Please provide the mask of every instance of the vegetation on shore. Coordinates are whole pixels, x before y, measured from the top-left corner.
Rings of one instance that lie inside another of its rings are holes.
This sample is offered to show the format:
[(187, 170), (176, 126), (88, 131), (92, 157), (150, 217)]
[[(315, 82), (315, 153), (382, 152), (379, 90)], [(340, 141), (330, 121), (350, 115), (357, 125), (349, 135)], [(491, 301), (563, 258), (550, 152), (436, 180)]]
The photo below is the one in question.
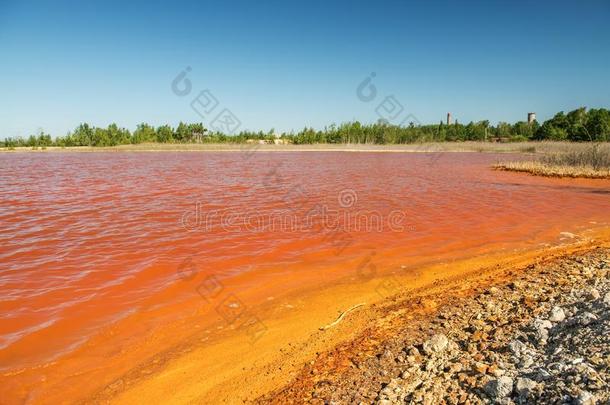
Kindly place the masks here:
[[(257, 141), (249, 141), (245, 143), (150, 143), (127, 144), (112, 146), (74, 146), (68, 147), (52, 146), (41, 148), (19, 147), (15, 148), (16, 151), (55, 151), (66, 150), (82, 152), (107, 151), (140, 151), (144, 152), (165, 151), (181, 151), (185, 152), (196, 151), (239, 151), (243, 152), (266, 151), (342, 151), (365, 152), (422, 152), (427, 153), (450, 152), (476, 152), (530, 154), (550, 154), (584, 150), (592, 144), (585, 142), (550, 141), (500, 142), (471, 141), (419, 142), (407, 144), (295, 144), (288, 143), (274, 144), (266, 142), (261, 144)], [(5, 148), (0, 151), (10, 151)]]
[(53, 137), (49, 134), (41, 132), (28, 138), (8, 138), (0, 142), (0, 147), (14, 148), (19, 147), (44, 148), (52, 146), (63, 147), (79, 146), (102, 147), (148, 143), (243, 143), (257, 141), (268, 143), (315, 144), (405, 144), (423, 142), (500, 141), (509, 142), (522, 142), (536, 140), (571, 141), (610, 141), (610, 109), (587, 109), (583, 107), (565, 114), (562, 111), (540, 125), (535, 121), (530, 124), (522, 121), (512, 124), (501, 122), (494, 126), (490, 125), (489, 121), (471, 122), (465, 125), (457, 122), (448, 126), (442, 122), (435, 125), (417, 125), (412, 122), (407, 126), (401, 126), (380, 122), (373, 124), (364, 124), (353, 122), (330, 126), (320, 130), (306, 128), (296, 133), (277, 133), (273, 130), (266, 132), (245, 131), (232, 135), (209, 131), (202, 123), (186, 124), (181, 122), (176, 128), (166, 125), (155, 127), (145, 123), (140, 124), (133, 132), (111, 123), (106, 129), (84, 123), (64, 136)]
[(607, 144), (593, 144), (581, 149), (558, 153), (545, 154), (536, 160), (517, 161), (500, 163), (494, 166), (497, 169), (502, 170), (532, 173), (530, 174), (552, 177), (572, 177), (595, 178), (610, 179), (610, 146)]

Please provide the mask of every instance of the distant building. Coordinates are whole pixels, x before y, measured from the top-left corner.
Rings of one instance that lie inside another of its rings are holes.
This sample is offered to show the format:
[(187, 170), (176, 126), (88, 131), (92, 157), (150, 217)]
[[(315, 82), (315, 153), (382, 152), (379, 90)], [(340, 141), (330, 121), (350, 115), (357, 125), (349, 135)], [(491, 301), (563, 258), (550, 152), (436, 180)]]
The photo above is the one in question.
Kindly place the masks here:
[(534, 112), (529, 112), (527, 116), (527, 120), (528, 124), (532, 124), (536, 119), (536, 113)]
[(451, 121), (452, 117), (450, 112), (448, 112), (447, 115), (447, 124), (448, 126), (451, 125)]

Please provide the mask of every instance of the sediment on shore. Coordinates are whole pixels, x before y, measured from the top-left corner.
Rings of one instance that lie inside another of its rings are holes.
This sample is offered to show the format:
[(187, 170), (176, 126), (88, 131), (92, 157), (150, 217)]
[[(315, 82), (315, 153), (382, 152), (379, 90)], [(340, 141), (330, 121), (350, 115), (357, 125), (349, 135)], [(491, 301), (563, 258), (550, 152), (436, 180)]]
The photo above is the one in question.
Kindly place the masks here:
[(570, 178), (610, 179), (610, 169), (596, 169), (592, 167), (582, 166), (572, 166), (550, 165), (542, 162), (534, 161), (517, 161), (515, 162), (505, 162), (494, 165), (494, 169), (498, 170), (518, 172), (528, 173), (534, 175), (549, 177)]
[(258, 399), (257, 403), (374, 403), (378, 404), (421, 403), (575, 403), (584, 404), (607, 403), (610, 397), (610, 248), (599, 247), (557, 257), (527, 266), (488, 286), (479, 285), (447, 297), (419, 296), (416, 303), (400, 299), (386, 309), (389, 320), (374, 324), (358, 338), (319, 355), (316, 359), (306, 365), (294, 380), (287, 385)]

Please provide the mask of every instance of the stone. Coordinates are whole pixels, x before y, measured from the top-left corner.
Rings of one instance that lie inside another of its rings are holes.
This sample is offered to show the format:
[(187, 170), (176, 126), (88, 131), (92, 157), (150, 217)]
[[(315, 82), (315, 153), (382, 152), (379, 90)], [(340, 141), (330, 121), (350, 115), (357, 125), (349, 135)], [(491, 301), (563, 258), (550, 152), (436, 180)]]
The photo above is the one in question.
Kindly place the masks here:
[(585, 312), (580, 316), (579, 323), (584, 326), (586, 326), (597, 320), (598, 318), (596, 315), (590, 312)]
[(499, 377), (504, 375), (505, 373), (506, 372), (502, 369), (497, 366), (499, 365), (493, 364), (488, 367), (487, 372), (488, 373), (496, 377)]
[(551, 327), (552, 329), (552, 324), (549, 320), (541, 319), (536, 319), (533, 324), (533, 327), (536, 333), (536, 336), (540, 343), (545, 343), (548, 338), (548, 331)]
[(443, 352), (447, 348), (449, 341), (446, 335), (440, 334), (435, 335), (423, 344), (423, 349), (425, 353), (429, 355), (436, 354)]
[(496, 287), (492, 287), (487, 291), (492, 295), (497, 295), (500, 291), (500, 289)]
[(539, 368), (537, 372), (535, 378), (539, 381), (544, 381), (550, 379), (552, 376), (548, 371), (542, 368)]
[(579, 405), (595, 405), (596, 401), (593, 395), (587, 391), (581, 391), (579, 395), (576, 397), (574, 402)]
[(564, 310), (560, 307), (556, 306), (551, 309), (549, 320), (552, 322), (562, 322), (565, 318), (565, 314)]
[(536, 319), (534, 322), (534, 328), (537, 330), (548, 329), (552, 328), (553, 325), (552, 324), (549, 320), (540, 319)]
[(594, 288), (589, 291), (589, 293), (588, 298), (592, 300), (596, 300), (600, 298), (600, 292), (596, 289)]
[(605, 304), (610, 305), (610, 292), (607, 292), (604, 296), (603, 301)]
[(408, 351), (408, 354), (412, 356), (420, 356), (420, 354), (419, 350), (415, 347), (411, 347)]
[(509, 349), (514, 356), (518, 358), (524, 353), (527, 347), (524, 343), (518, 340), (513, 340), (508, 344)]
[(473, 371), (477, 372), (481, 374), (486, 374), (488, 369), (488, 367), (486, 364), (479, 362), (475, 362), (473, 367)]
[(521, 359), (519, 366), (522, 368), (527, 369), (533, 365), (535, 363), (534, 362), (533, 358), (529, 355), (524, 355)]
[(522, 398), (528, 398), (535, 389), (537, 388), (538, 384), (534, 381), (528, 378), (517, 378), (515, 385), (515, 390), (518, 395)]
[(484, 388), (485, 392), (493, 399), (498, 400), (506, 397), (512, 393), (513, 389), (513, 380), (509, 377), (504, 376), (497, 379), (489, 381)]

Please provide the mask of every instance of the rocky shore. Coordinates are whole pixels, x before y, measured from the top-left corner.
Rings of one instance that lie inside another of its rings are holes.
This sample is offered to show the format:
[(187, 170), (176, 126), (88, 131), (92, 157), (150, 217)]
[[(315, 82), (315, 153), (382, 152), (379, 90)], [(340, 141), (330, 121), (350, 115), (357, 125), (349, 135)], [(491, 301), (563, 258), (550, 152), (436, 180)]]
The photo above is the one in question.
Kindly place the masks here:
[[(545, 403), (595, 404), (610, 403), (610, 266), (610, 249), (596, 249), (582, 255), (565, 257), (554, 261), (532, 265), (509, 280), (469, 295), (449, 299), (429, 316), (395, 328), (395, 333), (371, 346), (362, 346), (367, 337), (355, 345), (343, 347), (308, 365), (292, 384), (258, 400), (262, 403), (371, 404), (437, 403), (458, 404), (499, 403), (506, 404)], [(329, 360), (340, 356), (345, 367), (338, 367)]]

